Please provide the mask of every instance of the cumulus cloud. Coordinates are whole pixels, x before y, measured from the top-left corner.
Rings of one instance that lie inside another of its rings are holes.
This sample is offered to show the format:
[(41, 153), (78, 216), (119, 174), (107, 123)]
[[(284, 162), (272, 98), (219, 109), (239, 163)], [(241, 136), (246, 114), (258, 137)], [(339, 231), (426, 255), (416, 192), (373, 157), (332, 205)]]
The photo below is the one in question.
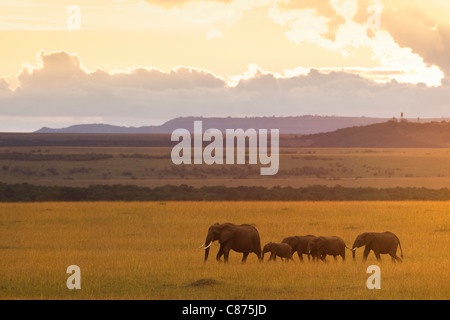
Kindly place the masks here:
[[(366, 46), (373, 51), (373, 59), (383, 67), (390, 68), (394, 66), (413, 65), (416, 69), (416, 78), (413, 70), (400, 69), (412, 75), (408, 81), (415, 82), (414, 78), (430, 79), (431, 75), (439, 78), (438, 69), (443, 70), (448, 78), (450, 71), (450, 61), (447, 56), (450, 51), (450, 22), (447, 17), (450, 10), (450, 4), (445, 1), (437, 0), (430, 0), (425, 3), (419, 0), (333, 0), (325, 1), (303, 0), (277, 0), (276, 5), (271, 8), (269, 15), (276, 23), (288, 26), (289, 30), (284, 33), (286, 37), (297, 44), (312, 43), (330, 50), (339, 51), (345, 56), (351, 56), (354, 51)], [(372, 7), (379, 8), (380, 29), (369, 26), (368, 21), (375, 12), (367, 10)], [(441, 73), (439, 80), (443, 78), (445, 74)], [(434, 80), (434, 86), (440, 82)], [(401, 77), (397, 81), (404, 81)]]
[(9, 90), (9, 88), (8, 84), (5, 79), (0, 78), (0, 91), (5, 91)]
[(54, 88), (60, 90), (68, 90), (80, 88), (89, 89), (99, 87), (114, 87), (135, 88), (154, 90), (179, 89), (191, 89), (199, 87), (204, 87), (211, 88), (224, 86), (226, 81), (209, 72), (194, 68), (184, 67), (180, 67), (166, 73), (154, 68), (133, 68), (128, 71), (109, 73), (99, 69), (92, 72), (87, 71), (82, 65), (80, 58), (75, 54), (71, 54), (64, 51), (48, 53), (42, 51), (38, 54), (40, 62), (38, 67), (25, 68), (18, 76), (20, 83), (20, 89), (28, 89), (33, 90), (37, 89), (46, 90)]
[[(411, 48), (413, 52), (418, 54), (423, 58), (426, 63), (439, 66), (445, 73), (447, 77), (450, 75), (450, 61), (447, 56), (450, 51), (450, 20), (447, 18), (450, 11), (450, 5), (447, 1), (435, 0), (428, 0), (425, 5), (423, 1), (413, 0), (383, 0), (380, 21), (380, 25), (381, 29), (387, 31), (400, 46)], [(360, 0), (358, 10), (353, 19), (359, 23), (364, 23), (367, 18), (366, 8), (372, 3), (370, 0)]]
[[(102, 122), (124, 125), (148, 125), (181, 116), (285, 116), (313, 114), (353, 116), (358, 115), (388, 117), (396, 116), (402, 112), (409, 117), (431, 117), (450, 116), (447, 103), (450, 99), (450, 86), (431, 87), (396, 82), (380, 83), (361, 77), (356, 69), (348, 72), (329, 70), (296, 70), (282, 74), (265, 71), (254, 65), (243, 75), (235, 80), (237, 85), (231, 85), (225, 80), (207, 71), (183, 67), (166, 72), (150, 68), (141, 68), (112, 73), (101, 70), (88, 71), (83, 66), (78, 55), (65, 52), (41, 53), (39, 66), (25, 70), (19, 76), (20, 86), (14, 91), (7, 88), (4, 81), (0, 81), (0, 125), (8, 127), (15, 121), (20, 128), (28, 126), (31, 131), (45, 125), (85, 123), (93, 119)], [(389, 71), (381, 70), (377, 72), (383, 75)]]
[[(308, 31), (303, 28), (310, 26), (323, 37), (331, 41), (335, 39), (338, 28), (346, 21), (344, 15), (338, 14), (337, 9), (340, 13), (344, 13), (344, 11), (339, 9), (349, 1), (345, 0), (343, 4), (338, 1), (333, 0), (329, 1), (305, 0), (276, 0), (274, 8), (277, 12), (276, 13), (272, 12), (272, 17), (277, 20), (277, 16), (282, 15), (289, 20), (294, 20), (292, 25), (303, 29), (305, 34)], [(285, 23), (282, 17), (278, 22)]]
[(67, 86), (71, 81), (81, 81), (85, 80), (87, 74), (81, 64), (81, 62), (77, 55), (71, 55), (66, 52), (62, 52), (47, 54), (43, 51), (38, 54), (39, 62), (39, 66), (35, 68), (26, 68), (19, 73), (18, 77), (21, 88), (28, 88), (53, 87)]
[[(424, 82), (435, 86), (439, 85), (445, 76), (440, 67), (446, 68), (450, 63), (444, 56), (444, 52), (448, 54), (450, 47), (450, 40), (448, 49), (442, 42), (438, 47), (442, 50), (436, 53), (435, 46), (426, 46), (427, 40), (416, 40), (418, 35), (410, 30), (416, 30), (411, 25), (405, 27), (400, 15), (394, 17), (393, 12), (402, 11), (392, 4), (398, 1), (383, 1), (365, 0), (358, 2), (354, 0), (339, 0), (321, 1), (279, 0), (269, 11), (269, 17), (278, 24), (288, 26), (289, 30), (284, 33), (287, 39), (298, 44), (311, 43), (329, 50), (340, 52), (345, 58), (362, 49), (370, 49), (372, 60), (380, 67), (387, 69), (396, 69), (404, 75), (392, 77), (398, 81), (414, 83)], [(371, 16), (367, 9), (372, 6), (376, 6), (383, 10), (381, 14), (381, 30), (375, 29), (367, 23)], [(411, 16), (408, 20), (415, 16), (420, 16), (420, 11), (413, 13), (409, 10), (404, 10), (402, 14)], [(408, 36), (402, 35), (407, 40), (399, 41), (403, 37), (398, 35), (401, 25), (404, 33), (408, 29)], [(428, 32), (437, 32), (438, 27), (433, 31), (430, 25), (429, 17), (425, 15), (428, 26)], [(410, 47), (407, 39), (418, 42)], [(423, 10), (423, 2), (420, 8), (417, 4), (416, 10)], [(422, 49), (414, 50), (416, 46)], [(445, 30), (440, 33), (446, 35)], [(427, 54), (430, 58), (426, 59)]]

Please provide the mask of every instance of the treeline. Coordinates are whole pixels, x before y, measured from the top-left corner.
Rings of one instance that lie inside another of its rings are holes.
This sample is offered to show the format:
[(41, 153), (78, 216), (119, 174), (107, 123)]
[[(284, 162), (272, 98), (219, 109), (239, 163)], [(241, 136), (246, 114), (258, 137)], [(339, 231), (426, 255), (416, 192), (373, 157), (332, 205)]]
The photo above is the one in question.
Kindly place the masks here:
[(450, 200), (450, 192), (448, 188), (438, 189), (416, 188), (412, 187), (379, 189), (370, 187), (350, 188), (339, 186), (332, 187), (322, 186), (313, 186), (296, 188), (290, 187), (276, 187), (270, 188), (254, 186), (242, 186), (236, 187), (214, 186), (196, 188), (191, 186), (184, 185), (176, 186), (169, 185), (153, 188), (130, 185), (94, 185), (87, 187), (39, 186), (26, 183), (20, 184), (12, 184), (0, 183), (0, 202), (32, 202), (55, 201), (346, 201), (385, 201), (428, 200), (441, 201)]

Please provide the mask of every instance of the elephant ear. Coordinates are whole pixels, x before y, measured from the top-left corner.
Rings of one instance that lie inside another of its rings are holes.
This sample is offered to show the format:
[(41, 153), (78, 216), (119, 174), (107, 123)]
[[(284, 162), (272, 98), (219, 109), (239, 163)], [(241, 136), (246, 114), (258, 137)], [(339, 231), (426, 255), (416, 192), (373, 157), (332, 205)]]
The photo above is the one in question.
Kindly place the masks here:
[(233, 231), (232, 229), (228, 227), (224, 227), (221, 232), (220, 235), (219, 239), (219, 243), (224, 243), (230, 240), (233, 236)]
[(370, 245), (374, 239), (375, 237), (375, 235), (371, 233), (367, 233), (365, 236), (365, 241), (366, 245)]
[(317, 249), (321, 249), (324, 245), (325, 244), (325, 240), (322, 238), (316, 238), (315, 241), (316, 247)]

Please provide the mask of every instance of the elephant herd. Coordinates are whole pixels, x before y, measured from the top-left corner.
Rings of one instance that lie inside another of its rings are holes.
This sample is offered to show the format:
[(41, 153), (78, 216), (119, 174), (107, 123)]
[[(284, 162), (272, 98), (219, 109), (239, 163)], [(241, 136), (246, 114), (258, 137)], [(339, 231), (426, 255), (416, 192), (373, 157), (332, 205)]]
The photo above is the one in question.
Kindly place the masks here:
[(309, 235), (303, 236), (292, 236), (284, 238), (281, 243), (268, 242), (261, 251), (261, 244), (258, 230), (254, 226), (247, 224), (237, 225), (230, 223), (221, 224), (217, 223), (209, 227), (205, 242), (199, 247), (205, 249), (204, 261), (207, 261), (211, 244), (218, 239), (220, 246), (216, 258), (220, 263), (222, 255), (227, 264), (230, 250), (243, 253), (242, 263), (246, 262), (249, 253), (255, 253), (260, 261), (263, 261), (265, 253), (270, 253), (269, 261), (274, 260), (278, 257), (285, 261), (293, 260), (293, 254), (297, 253), (300, 261), (303, 261), (303, 254), (307, 255), (308, 259), (325, 261), (327, 255), (333, 256), (336, 261), (339, 255), (345, 262), (345, 249), (350, 250), (355, 260), (355, 252), (357, 248), (364, 246), (363, 261), (365, 261), (372, 250), (378, 261), (381, 261), (380, 254), (389, 254), (394, 262), (401, 262), (402, 260), (396, 255), (397, 247), (400, 247), (401, 253), (401, 258), (403, 258), (403, 254), (399, 239), (396, 235), (391, 232), (378, 233), (376, 232), (366, 232), (357, 236), (353, 244), (352, 248), (348, 248), (343, 240), (335, 235), (330, 237)]

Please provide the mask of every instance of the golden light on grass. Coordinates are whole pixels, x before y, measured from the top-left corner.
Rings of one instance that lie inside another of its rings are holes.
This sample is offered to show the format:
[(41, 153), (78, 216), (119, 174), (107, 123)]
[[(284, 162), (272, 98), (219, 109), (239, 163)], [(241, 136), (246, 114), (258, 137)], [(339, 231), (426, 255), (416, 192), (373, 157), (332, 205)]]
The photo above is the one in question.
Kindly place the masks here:
[[(450, 240), (449, 202), (139, 202), (81, 202), (77, 203), (60, 203), (0, 204), (0, 298), (7, 299), (449, 299), (450, 295), (448, 244)], [(300, 263), (295, 255), (295, 263), (269, 262), (259, 262), (254, 254), (250, 254), (246, 265), (240, 263), (242, 255), (231, 251), (229, 265), (219, 264), (215, 259), (219, 244), (213, 243), (208, 263), (203, 263), (204, 251), (197, 248), (204, 241), (208, 227), (216, 222), (252, 223), (259, 229), (262, 245), (270, 241), (280, 242), (285, 236), (310, 234), (341, 236), (349, 248), (358, 234), (367, 231), (391, 231), (399, 236), (405, 257), (403, 263), (394, 265), (388, 255), (382, 255), (381, 274), (381, 290), (366, 289), (366, 266), (378, 264), (372, 252), (366, 263), (361, 263), (363, 248), (358, 249), (356, 263), (352, 261), (351, 252), (347, 250), (345, 263), (328, 258), (328, 263)], [(66, 267), (74, 264), (81, 267), (81, 290), (68, 290), (66, 286)], [(197, 282), (205, 278), (212, 281)]]

